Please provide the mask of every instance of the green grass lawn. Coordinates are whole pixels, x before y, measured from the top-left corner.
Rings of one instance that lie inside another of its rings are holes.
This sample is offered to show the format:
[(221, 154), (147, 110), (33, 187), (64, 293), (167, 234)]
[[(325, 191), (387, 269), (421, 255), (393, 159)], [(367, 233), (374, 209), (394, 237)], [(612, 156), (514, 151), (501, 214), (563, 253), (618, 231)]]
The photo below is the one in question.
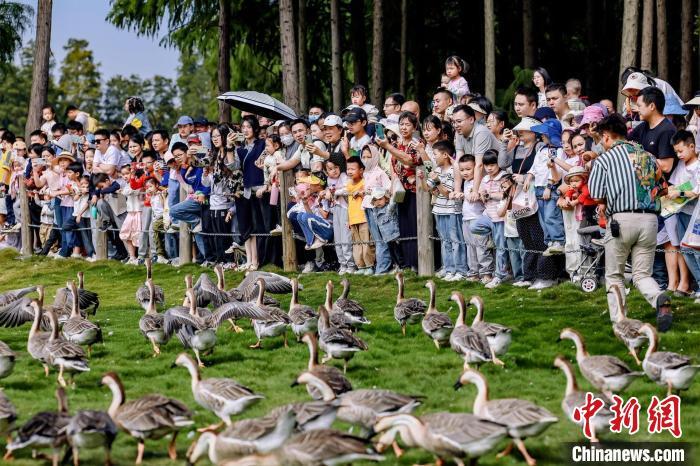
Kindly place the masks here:
[[(518, 290), (506, 284), (491, 292), (476, 284), (438, 282), (437, 307), (456, 318), (456, 306), (448, 300), (451, 290), (458, 289), (468, 296), (478, 293), (486, 300), (485, 318), (513, 328), (513, 344), (504, 359), (505, 369), (486, 364), (482, 369), (489, 381), (491, 398), (519, 397), (538, 403), (560, 416), (560, 421), (539, 437), (525, 441), (531, 454), (543, 465), (564, 464), (563, 443), (581, 440), (581, 430), (565, 419), (560, 407), (565, 385), (565, 375), (551, 365), (559, 353), (574, 361), (574, 347), (570, 341), (557, 343), (558, 334), (563, 327), (571, 326), (583, 333), (591, 354), (615, 354), (630, 365), (634, 364), (625, 347), (613, 335), (607, 314), (604, 290), (588, 295), (569, 284), (540, 292)], [(127, 400), (153, 391), (180, 399), (195, 411), (198, 427), (218, 420), (193, 402), (188, 372), (182, 368), (169, 368), (182, 348), (176, 338), (170, 341), (159, 358), (151, 358), (151, 346), (138, 331), (138, 322), (143, 312), (136, 302), (135, 291), (143, 282), (146, 269), (109, 262), (89, 263), (72, 260), (55, 260), (35, 257), (21, 262), (13, 252), (0, 251), (0, 292), (39, 283), (46, 286), (48, 303), (56, 290), (83, 269), (87, 288), (100, 294), (101, 305), (95, 319), (103, 329), (105, 344), (94, 347), (90, 372), (77, 377), (77, 389), (68, 391), (70, 409), (106, 409), (112, 396), (99, 382), (104, 371), (118, 371), (126, 388)], [(452, 388), (461, 373), (462, 360), (448, 348), (438, 351), (418, 326), (409, 327), (405, 338), (393, 317), (396, 289), (394, 277), (379, 277), (351, 277), (351, 297), (365, 305), (372, 324), (359, 335), (369, 344), (369, 351), (356, 356), (349, 364), (348, 375), (355, 388), (384, 388), (427, 397), (418, 414), (439, 411), (470, 412), (476, 389), (471, 385), (457, 392)], [(304, 387), (289, 387), (297, 374), (305, 369), (308, 359), (306, 346), (290, 340), (290, 348), (285, 349), (280, 341), (265, 341), (262, 351), (247, 348), (256, 341), (248, 322), (245, 333), (236, 334), (221, 327), (215, 353), (205, 359), (204, 377), (231, 377), (265, 395), (266, 399), (243, 415), (260, 416), (278, 404), (309, 399)], [(45, 379), (41, 366), (26, 353), (28, 326), (14, 329), (0, 329), (0, 338), (19, 354), (14, 372), (0, 384), (18, 409), (20, 425), (39, 410), (54, 410), (55, 371)], [(688, 299), (675, 301), (675, 323), (672, 331), (661, 336), (660, 349), (687, 354), (700, 364), (700, 308)], [(180, 268), (155, 265), (154, 282), (164, 287), (168, 307), (180, 303), (184, 292), (184, 276), (189, 273), (197, 277), (202, 271), (213, 272), (193, 265)], [(642, 404), (641, 429), (631, 440), (673, 441), (671, 434), (652, 435), (646, 434), (646, 409), (652, 395), (665, 396), (665, 389), (646, 379), (635, 381), (622, 397), (637, 396)], [(700, 440), (700, 380), (682, 395), (683, 441)], [(303, 275), (300, 301), (316, 307), (323, 302), (326, 280), (340, 281), (334, 273)], [(121, 432), (114, 446), (114, 460), (119, 464), (130, 464), (136, 456), (136, 442)], [(636, 291), (631, 292), (629, 308), (631, 317), (654, 323), (656, 315)], [(145, 464), (154, 465), (169, 464), (165, 441), (147, 442)], [(413, 449), (398, 461), (388, 451), (387, 464), (411, 464), (431, 461), (431, 455)], [(412, 274), (407, 277), (406, 296), (428, 297), (425, 280)], [(493, 455), (482, 458), (480, 465), (525, 464), (518, 452), (500, 461)], [(178, 440), (179, 458), (183, 458), (193, 434), (184, 431)], [(83, 453), (84, 464), (101, 464), (101, 450)], [(36, 464), (27, 450), (16, 454), (16, 465)], [(243, 276), (239, 273), (227, 273), (227, 288), (233, 287)], [(630, 436), (606, 434), (603, 439), (630, 440)], [(578, 374), (582, 390), (591, 386)], [(281, 296), (284, 307), (289, 303), (289, 296)]]

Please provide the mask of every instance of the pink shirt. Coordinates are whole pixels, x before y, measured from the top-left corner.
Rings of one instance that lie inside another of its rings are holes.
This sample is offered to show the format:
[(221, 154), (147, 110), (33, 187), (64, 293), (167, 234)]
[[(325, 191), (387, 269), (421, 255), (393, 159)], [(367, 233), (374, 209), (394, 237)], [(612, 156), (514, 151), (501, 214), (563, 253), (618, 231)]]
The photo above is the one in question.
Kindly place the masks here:
[[(68, 188), (71, 192), (75, 192), (77, 186), (77, 182), (72, 181), (66, 176), (61, 176), (61, 180), (60, 189), (62, 190)], [(70, 195), (60, 195), (60, 207), (74, 207), (74, 200), (71, 193)]]
[[(502, 193), (501, 182), (502, 184), (501, 178), (505, 175), (505, 171), (501, 171), (493, 178), (488, 175), (484, 176), (481, 182), (479, 190), (480, 193), (488, 193), (491, 195)], [(493, 222), (503, 222), (506, 218), (497, 214), (502, 200), (490, 198), (484, 204), (484, 214), (488, 216)]]
[[(365, 193), (371, 192), (373, 188), (379, 187), (387, 190), (387, 194), (390, 194), (391, 186), (391, 181), (387, 174), (381, 168), (377, 167), (369, 171), (365, 171), (363, 176), (365, 185)], [(362, 208), (372, 208), (372, 197), (368, 195), (363, 197)]]

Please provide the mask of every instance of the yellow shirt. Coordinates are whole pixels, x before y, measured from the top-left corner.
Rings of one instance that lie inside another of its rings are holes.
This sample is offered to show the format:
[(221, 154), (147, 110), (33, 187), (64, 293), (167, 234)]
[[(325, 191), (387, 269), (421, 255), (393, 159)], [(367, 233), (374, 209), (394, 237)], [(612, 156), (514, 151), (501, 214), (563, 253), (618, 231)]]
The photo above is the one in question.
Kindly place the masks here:
[(363, 195), (357, 196), (353, 196), (354, 193), (360, 193), (364, 194), (365, 185), (364, 184), (364, 178), (357, 183), (355, 183), (349, 178), (346, 185), (346, 189), (348, 193), (348, 224), (351, 225), (366, 223), (366, 219), (364, 211), (362, 207)]
[(0, 184), (9, 185), (11, 177), (12, 171), (12, 151), (7, 151), (5, 152), (0, 152)]

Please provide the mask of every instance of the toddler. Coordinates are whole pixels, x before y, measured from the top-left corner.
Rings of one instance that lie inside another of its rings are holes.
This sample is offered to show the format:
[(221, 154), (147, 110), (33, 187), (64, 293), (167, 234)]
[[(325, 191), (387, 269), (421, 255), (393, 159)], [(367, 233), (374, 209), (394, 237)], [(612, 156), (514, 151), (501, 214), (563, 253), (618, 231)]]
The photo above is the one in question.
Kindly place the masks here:
[(151, 208), (151, 227), (154, 245), (156, 250), (157, 258), (156, 262), (162, 264), (169, 264), (164, 244), (165, 225), (164, 216), (164, 212), (167, 205), (166, 200), (166, 195), (165, 191), (161, 189), (159, 182), (154, 178), (147, 178), (144, 184), (145, 190), (145, 198), (149, 201)]
[(469, 70), (469, 65), (464, 60), (457, 56), (449, 56), (445, 63), (445, 74), (449, 80), (445, 86), (453, 95), (453, 102), (460, 102), (464, 96), (470, 93), (469, 86), (464, 76), (466, 75)]
[(459, 170), (463, 181), (462, 226), (462, 231), (466, 244), (467, 262), (468, 268), (466, 281), (481, 281), (486, 284), (492, 280), (491, 276), (493, 264), (492, 258), (487, 249), (487, 242), (488, 238), (482, 235), (473, 235), (470, 228), (482, 214), (485, 209), (480, 198), (471, 202), (469, 195), (473, 190), (474, 179), (475, 157), (469, 153), (460, 157), (458, 162)]
[(356, 268), (353, 258), (352, 245), (351, 243), (352, 239), (350, 229), (348, 222), (348, 209), (347, 194), (345, 187), (348, 181), (345, 158), (339, 153), (332, 153), (329, 158), (324, 164), (327, 178), (327, 187), (324, 194), (325, 198), (329, 201), (333, 219), (333, 226), (335, 249), (339, 264), (339, 274), (354, 273)]
[(126, 246), (129, 256), (127, 264), (134, 265), (138, 265), (137, 250), (140, 244), (142, 224), (141, 219), (141, 213), (143, 209), (143, 197), (141, 189), (135, 189), (131, 187), (131, 181), (137, 179), (136, 174), (132, 173), (131, 166), (127, 165), (121, 168), (120, 173), (125, 184), (121, 189), (121, 193), (126, 197), (127, 215), (120, 229), (119, 236)]
[(376, 123), (378, 118), (379, 111), (373, 104), (367, 103), (368, 97), (368, 89), (363, 85), (357, 83), (350, 91), (351, 101), (352, 105), (356, 105), (364, 110), (370, 123)]
[(353, 244), (353, 251), (354, 261), (358, 269), (356, 274), (371, 275), (374, 273), (373, 268), (375, 261), (375, 249), (374, 244), (369, 244), (370, 238), (370, 231), (362, 204), (365, 191), (364, 178), (364, 165), (360, 157), (353, 157), (347, 160), (346, 165), (348, 180), (345, 187), (348, 198), (348, 223), (350, 227), (352, 240), (354, 242), (361, 242), (364, 244)]

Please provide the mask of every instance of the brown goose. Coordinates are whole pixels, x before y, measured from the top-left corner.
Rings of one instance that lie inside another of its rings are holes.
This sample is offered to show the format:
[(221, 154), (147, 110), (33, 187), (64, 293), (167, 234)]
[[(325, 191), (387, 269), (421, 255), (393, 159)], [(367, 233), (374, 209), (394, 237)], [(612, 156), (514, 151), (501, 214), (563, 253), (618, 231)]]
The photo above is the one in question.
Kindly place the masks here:
[(175, 333), (184, 348), (192, 348), (200, 367), (205, 367), (200, 357), (200, 353), (208, 353), (212, 351), (215, 346), (217, 341), (216, 332), (217, 324), (213, 321), (211, 312), (207, 309), (197, 307), (195, 294), (192, 288), (188, 288), (186, 292), (186, 301), (190, 307), (178, 306), (168, 309), (164, 314), (164, 333), (166, 338), (170, 338)]
[(426, 311), (426, 305), (424, 301), (416, 298), (404, 298), (404, 278), (403, 273), (399, 271), (395, 276), (398, 283), (398, 291), (396, 305), (394, 309), (394, 316), (396, 321), (401, 325), (402, 333), (405, 337), (407, 324), (414, 324), (421, 321)]
[(488, 362), (503, 366), (503, 362), (498, 359), (491, 348), (485, 335), (467, 326), (465, 322), (466, 316), (466, 306), (462, 293), (454, 290), (450, 298), (457, 303), (459, 309), (459, 313), (457, 321), (449, 339), (451, 348), (464, 359), (464, 370), (468, 369), (470, 364), (480, 364)]
[(150, 278), (146, 280), (146, 286), (149, 292), (149, 301), (146, 307), (146, 311), (139, 321), (139, 329), (144, 337), (151, 342), (154, 353), (153, 357), (160, 355), (160, 345), (166, 344), (168, 340), (165, 335), (164, 326), (164, 315), (157, 312), (155, 294), (155, 288)]
[[(332, 281), (328, 280), (326, 284), (326, 295), (324, 304), (321, 306), (325, 308), (329, 316), (328, 324), (332, 327), (349, 331), (354, 332), (356, 329), (349, 317), (342, 312), (333, 312), (333, 295), (334, 285)], [(319, 318), (318, 326), (319, 333), (325, 329), (324, 325)]]
[(176, 440), (179, 430), (193, 424), (191, 411), (181, 401), (158, 394), (151, 394), (126, 402), (124, 388), (120, 379), (116, 373), (110, 372), (103, 376), (101, 382), (109, 388), (112, 394), (112, 401), (108, 409), (108, 413), (117, 426), (136, 439), (138, 443), (137, 451), (136, 464), (141, 464), (145, 447), (145, 439), (159, 439), (171, 433), (172, 438), (168, 446), (168, 454), (171, 460), (176, 460), (177, 456), (176, 447)]
[[(145, 259), (146, 275), (146, 282), (140, 287), (138, 289), (136, 293), (136, 298), (138, 303), (144, 310), (148, 310), (151, 299), (149, 289), (146, 283), (150, 279), (152, 283), (152, 262), (149, 256)], [(154, 291), (155, 305), (165, 305), (164, 291), (162, 287), (157, 285), (153, 285)]]
[(639, 366), (641, 364), (636, 351), (639, 347), (643, 346), (648, 340), (646, 335), (640, 331), (643, 322), (635, 319), (631, 319), (627, 317), (627, 308), (623, 300), (620, 288), (614, 284), (608, 292), (614, 294), (617, 302), (618, 310), (617, 314), (611, 311), (610, 314), (616, 316), (615, 321), (612, 325), (613, 332), (617, 338), (623, 342), (628, 349), (630, 354)]
[(261, 276), (257, 281), (258, 293), (258, 298), (256, 306), (266, 312), (269, 316), (265, 319), (252, 319), (253, 326), (257, 339), (257, 343), (250, 348), (262, 348), (262, 339), (269, 338), (273, 338), (282, 335), (284, 339), (284, 348), (288, 347), (287, 336), (287, 328), (292, 324), (292, 320), (289, 315), (280, 309), (275, 307), (265, 305), (263, 299), (266, 288), (266, 282)]
[(44, 370), (45, 376), (48, 376), (49, 372), (48, 357), (46, 353), (46, 348), (51, 337), (51, 332), (44, 332), (40, 331), (40, 325), (43, 315), (43, 311), (38, 301), (34, 300), (31, 303), (31, 307), (35, 315), (35, 318), (29, 332), (27, 344), (27, 349), (32, 358), (42, 363)]
[[(90, 314), (95, 315), (100, 304), (99, 297), (97, 293), (90, 291), (84, 289), (84, 273), (81, 271), (77, 273), (78, 283), (79, 309)], [(54, 303), (54, 307), (63, 308), (70, 313), (72, 306), (71, 290), (68, 287), (58, 289), (55, 298)]]
[(487, 337), (489, 345), (497, 357), (506, 353), (511, 343), (511, 337), (512, 331), (509, 327), (496, 323), (487, 322), (483, 320), (484, 310), (484, 304), (483, 299), (479, 296), (472, 296), (469, 303), (476, 308), (476, 313), (471, 326), (475, 330), (483, 334)]
[(649, 343), (642, 365), (645, 373), (650, 379), (659, 385), (663, 385), (667, 386), (667, 394), (670, 395), (675, 389), (679, 394), (681, 390), (687, 390), (698, 372), (700, 371), (700, 365), (692, 365), (690, 357), (673, 352), (657, 351), (658, 341), (658, 336), (654, 327), (649, 324), (643, 324), (640, 330), (647, 336)]
[(333, 302), (332, 312), (339, 313), (343, 313), (350, 321), (352, 326), (357, 327), (363, 325), (368, 325), (371, 323), (365, 316), (365, 311), (364, 307), (354, 300), (348, 298), (350, 287), (350, 283), (348, 279), (344, 278), (341, 282), (343, 289), (342, 293), (334, 303)]
[(12, 373), (15, 364), (16, 354), (8, 345), (2, 341), (0, 341), (0, 379), (4, 378), (8, 376)]
[(0, 390), (0, 435), (6, 438), (8, 444), (12, 442), (11, 433), (16, 429), (14, 424), (17, 418), (17, 414), (16, 409), (12, 403), (2, 390)]
[(348, 361), (353, 358), (356, 352), (365, 351), (369, 348), (364, 341), (354, 335), (351, 331), (331, 326), (329, 316), (325, 307), (321, 306), (319, 309), (320, 316), (319, 323), (319, 345), (326, 355), (322, 361), (324, 363), (331, 359), (343, 359), (344, 374), (346, 373)]
[(450, 317), (445, 313), (438, 311), (435, 305), (436, 291), (435, 283), (430, 279), (425, 286), (430, 290), (430, 298), (428, 308), (422, 320), (421, 326), (423, 330), (433, 341), (438, 351), (441, 346), (447, 344), (451, 333), (454, 327)]
[(101, 447), (105, 450), (105, 464), (111, 465), (111, 447), (118, 433), (118, 429), (109, 414), (103, 411), (93, 410), (80, 410), (71, 419), (66, 428), (66, 434), (72, 450), (74, 466), (79, 466), (79, 451), (81, 448), (86, 449)]
[(308, 332), (316, 332), (318, 325), (318, 315), (311, 306), (303, 305), (298, 302), (298, 281), (295, 277), (291, 279), (292, 287), (292, 296), (290, 301), (289, 312), (288, 314), (291, 320), (291, 325), (293, 333), (296, 335), (298, 342), (304, 334)]
[(73, 281), (69, 281), (66, 286), (71, 290), (72, 308), (69, 319), (65, 322), (62, 329), (62, 333), (65, 339), (79, 345), (87, 345), (88, 358), (91, 354), (92, 345), (98, 342), (102, 342), (102, 331), (100, 326), (82, 317), (79, 312), (78, 295), (76, 286)]
[(28, 294), (38, 290), (38, 286), (31, 286), (26, 288), (11, 290), (0, 294), (0, 309), (15, 302), (19, 300)]
[(33, 313), (28, 304), (32, 301), (26, 295), (38, 290), (38, 285), (26, 288), (8, 291), (0, 295), (0, 326), (5, 327), (16, 327), (33, 320)]
[[(336, 396), (352, 390), (352, 386), (349, 380), (343, 374), (340, 370), (333, 366), (328, 366), (318, 363), (318, 341), (316, 335), (312, 333), (308, 333), (303, 336), (301, 340), (307, 344), (309, 351), (309, 361), (307, 371), (320, 379), (329, 386)], [(310, 396), (316, 400), (322, 400), (322, 393), (312, 385), (306, 384), (307, 390)]]
[(64, 388), (66, 384), (63, 374), (66, 372), (70, 374), (72, 385), (74, 385), (73, 377), (75, 373), (86, 372), (90, 370), (86, 353), (82, 347), (70, 341), (63, 339), (59, 336), (58, 323), (55, 315), (53, 311), (49, 310), (48, 314), (51, 322), (52, 331), (48, 343), (45, 348), (47, 362), (52, 366), (58, 367), (59, 371), (57, 378), (58, 383)]

